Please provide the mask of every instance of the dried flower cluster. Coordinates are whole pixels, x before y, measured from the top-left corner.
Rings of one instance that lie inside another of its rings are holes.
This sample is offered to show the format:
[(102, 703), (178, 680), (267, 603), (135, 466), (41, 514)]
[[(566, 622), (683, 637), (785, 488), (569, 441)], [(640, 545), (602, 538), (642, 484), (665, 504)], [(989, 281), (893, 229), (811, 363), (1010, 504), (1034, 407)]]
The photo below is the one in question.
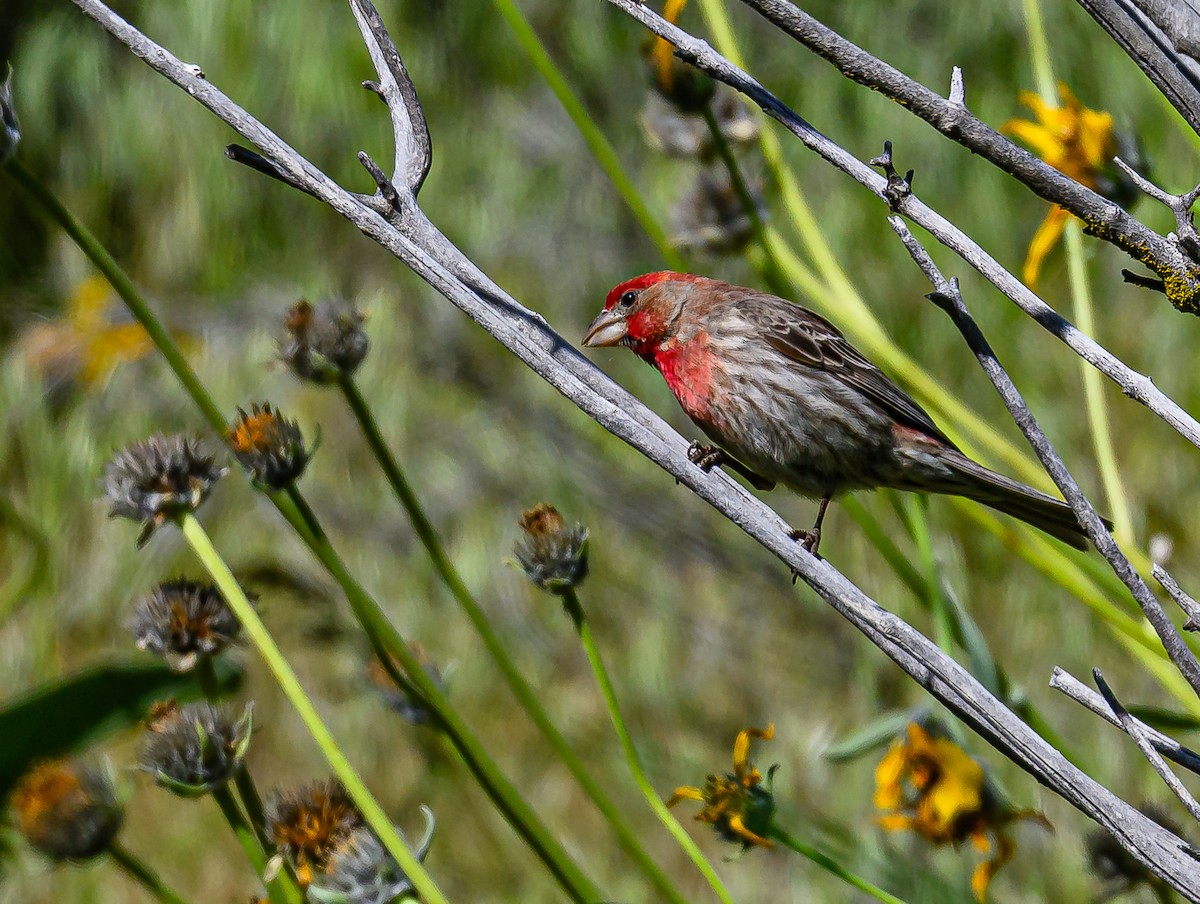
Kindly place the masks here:
[(138, 648), (163, 657), (169, 665), (179, 671), (186, 671), (193, 667), (199, 658), (216, 655), (236, 640), (240, 631), (240, 623), (215, 585), (182, 579), (160, 583), (136, 602), (131, 620), (131, 629)]
[(89, 859), (104, 851), (119, 831), (124, 814), (107, 770), (76, 760), (52, 760), (37, 766), (22, 779), (10, 798), (18, 828), (30, 845), (55, 861), (72, 861)]
[(518, 522), (523, 534), (513, 550), (517, 561), (528, 577), (536, 586), (550, 593), (563, 594), (573, 589), (588, 575), (587, 528), (580, 524), (568, 527), (560, 513), (552, 505), (540, 504), (524, 513)]
[(272, 490), (279, 490), (291, 485), (303, 472), (312, 454), (306, 450), (303, 435), (297, 422), (286, 419), (268, 403), (253, 404), (250, 412), (239, 409), (237, 418), (227, 433), (227, 438), (236, 458), (247, 469), (258, 484)]
[(363, 818), (340, 783), (332, 779), (313, 783), (295, 789), (278, 792), (266, 801), (266, 815), (268, 828), (279, 852), (293, 863), (302, 882), (306, 884), (312, 881), (314, 872), (325, 872), (330, 858), (359, 829), (366, 827)]
[(284, 320), (284, 334), (279, 343), (279, 356), (303, 380), (319, 383), (333, 383), (354, 372), (366, 356), (369, 344), (363, 326), (366, 317), (352, 308), (329, 302), (315, 307), (307, 301), (300, 301), (289, 310)]
[(158, 784), (181, 796), (194, 797), (208, 793), (230, 780), (241, 767), (249, 745), (252, 732), (252, 707), (248, 706), (236, 720), (229, 709), (206, 703), (196, 703), (181, 707), (171, 701), (156, 707), (148, 724), (140, 753), (141, 768), (154, 776)]
[(186, 512), (195, 511), (227, 469), (217, 465), (214, 457), (208, 454), (200, 441), (179, 434), (170, 436), (158, 435), (132, 443), (114, 457), (106, 467), (103, 489), (111, 507), (110, 517), (126, 517), (144, 524), (137, 544), (142, 545), (158, 527)]
[[(367, 828), (358, 828), (338, 844), (329, 857), (325, 870), (315, 878), (307, 890), (307, 897), (316, 904), (387, 904), (414, 890), (412, 883), (391, 855), (386, 851), (376, 835)], [(423, 838), (413, 850), (417, 862), (423, 862), (428, 853), (435, 828), (433, 813), (426, 807), (421, 808), (426, 820), (426, 828)]]

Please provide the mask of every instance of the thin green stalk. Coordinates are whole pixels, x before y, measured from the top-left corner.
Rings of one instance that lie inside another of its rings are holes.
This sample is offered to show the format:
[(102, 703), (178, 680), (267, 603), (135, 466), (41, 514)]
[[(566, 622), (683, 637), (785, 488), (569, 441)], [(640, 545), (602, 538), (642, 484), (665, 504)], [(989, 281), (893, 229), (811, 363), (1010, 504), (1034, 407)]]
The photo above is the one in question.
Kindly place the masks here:
[(442, 690), (428, 675), (410, 648), (375, 600), (350, 573), (334, 549), (306, 499), (294, 486), (285, 491), (293, 504), (279, 509), (298, 531), (312, 538), (311, 548), (342, 589), (385, 669), (394, 671), (393, 658), (405, 670), (402, 677), (416, 689), (425, 705), (434, 713), (475, 777), (499, 809), (538, 855), (575, 902), (593, 902), (604, 898), (597, 886), (583, 874), (556, 838), (498, 768), (481, 744), (449, 703)]
[(567, 82), (531, 25), (513, 0), (494, 0), (496, 7), (512, 31), (525, 54), (564, 108), (585, 141), (593, 156), (616, 188), (646, 234), (654, 242), (669, 268), (676, 270), (686, 270), (683, 259), (672, 245), (669, 237), (622, 166), (616, 151), (590, 116)]
[(901, 511), (907, 528), (914, 541), (924, 574), (925, 582), (934, 619), (935, 637), (940, 648), (948, 654), (953, 655), (955, 644), (955, 633), (949, 605), (944, 593), (929, 530), (927, 499), (923, 496), (912, 494), (903, 494)]
[(1056, 104), (1057, 100), (1056, 84), (1054, 79), (1044, 21), (1039, 0), (1023, 0), (1023, 10), (1030, 52), (1030, 59), (1038, 94), (1049, 104)]
[(185, 900), (170, 890), (150, 868), (118, 842), (114, 841), (109, 846), (108, 851), (115, 862), (124, 872), (136, 881), (158, 901), (162, 904), (188, 904)]
[(153, 313), (148, 303), (138, 290), (128, 275), (90, 231), (76, 219), (49, 189), (14, 156), (4, 164), (4, 169), (73, 240), (109, 282), (144, 329), (208, 421), (219, 434), (224, 434), (225, 421), (216, 405), (166, 329)]
[(215, 582), (248, 637), (261, 655), (275, 679), (302, 720), (332, 769), (372, 830), (412, 882), (415, 888), (429, 904), (447, 904), (447, 900), (422, 865), (413, 854), (338, 745), (320, 717), (297, 677), (225, 562), (194, 515), (186, 512), (179, 521), (185, 539)]
[(799, 854), (863, 892), (886, 904), (906, 904), (903, 900), (892, 895), (846, 869), (828, 855), (799, 841), (777, 825), (773, 825), (768, 837)]
[[(252, 827), (238, 805), (230, 788), (226, 785), (213, 790), (211, 794), (246, 855), (256, 874), (261, 877), (265, 875), (267, 867), (267, 855)], [(269, 900), (274, 904), (300, 904), (301, 900), (299, 889), (290, 885), (290, 880), (285, 872), (281, 872), (268, 885)]]
[(583, 647), (604, 700), (633, 778), (645, 797), (651, 809), (705, 878), (722, 904), (732, 904), (732, 899), (724, 884), (695, 842), (666, 806), (651, 784), (643, 769), (635, 746), (619, 708), (613, 686), (575, 591), (569, 589), (563, 596), (564, 606), (575, 624)]
[[(10, 159), (3, 168), (52, 219), (59, 224), (107, 279), (147, 333), (205, 419), (219, 435), (224, 435), (226, 421), (171, 337), (127, 275), (90, 231), (75, 219), (56, 197), (16, 159)], [(543, 858), (549, 856), (540, 845), (548, 840), (553, 848), (557, 843), (459, 719), (453, 739), (477, 779), (508, 820)], [(410, 653), (375, 602), (351, 576), (322, 532), (318, 537), (309, 527), (310, 521), (286, 495), (269, 494), (274, 505), (341, 586), (359, 617), (373, 610), (391, 631), (387, 645), (378, 650), (384, 657), (389, 653), (408, 667), (420, 669), (414, 658), (405, 662)], [(594, 888), (576, 869), (559, 845), (557, 856), (575, 870), (551, 868), (560, 881), (576, 883), (580, 888)], [(448, 702), (442, 697), (439, 717), (446, 723), (451, 712)], [(373, 643), (380, 632), (367, 632)], [(572, 898), (583, 900), (575, 891)]]
[(685, 904), (685, 900), (674, 887), (670, 880), (644, 849), (633, 828), (591, 774), (547, 714), (537, 694), (520, 673), (505, 646), (447, 554), (436, 530), (382, 434), (368, 403), (351, 375), (344, 374), (338, 384), (391, 488), (408, 516), (437, 573), (467, 616), (515, 697), (561, 760), (612, 827), (622, 846), (661, 893), (678, 904)]

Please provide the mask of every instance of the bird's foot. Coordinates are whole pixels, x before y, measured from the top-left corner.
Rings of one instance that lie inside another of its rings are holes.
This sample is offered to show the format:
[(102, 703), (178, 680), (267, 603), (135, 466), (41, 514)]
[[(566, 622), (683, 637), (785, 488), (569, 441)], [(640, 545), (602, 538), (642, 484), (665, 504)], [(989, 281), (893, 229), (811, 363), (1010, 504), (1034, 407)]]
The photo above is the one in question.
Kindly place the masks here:
[[(799, 542), (804, 550), (817, 558), (821, 558), (818, 552), (821, 536), (821, 527), (815, 527), (809, 530), (791, 530), (788, 535), (792, 540)], [(792, 569), (792, 584), (796, 583), (800, 576), (798, 572)]]
[(710, 471), (715, 467), (725, 463), (727, 459), (726, 452), (714, 446), (707, 446), (695, 441), (688, 448), (687, 455), (690, 461), (706, 473)]

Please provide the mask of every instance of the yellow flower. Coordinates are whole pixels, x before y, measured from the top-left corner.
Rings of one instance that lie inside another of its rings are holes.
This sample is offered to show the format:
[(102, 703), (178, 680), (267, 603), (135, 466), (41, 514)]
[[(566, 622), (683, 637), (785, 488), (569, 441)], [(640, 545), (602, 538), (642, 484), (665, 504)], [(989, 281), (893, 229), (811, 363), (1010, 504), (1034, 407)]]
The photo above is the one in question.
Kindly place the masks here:
[[(1034, 113), (1036, 120), (1012, 119), (1004, 125), (1003, 131), (1023, 142), (1046, 163), (1078, 182), (1107, 196), (1113, 183), (1110, 162), (1117, 151), (1118, 139), (1114, 132), (1112, 114), (1084, 107), (1064, 83), (1059, 83), (1060, 107), (1051, 106), (1034, 92), (1021, 92), (1019, 100)], [(1056, 204), (1050, 211), (1031, 242), (1023, 270), (1023, 279), (1031, 287), (1035, 287), (1044, 259), (1061, 238), (1070, 214)]]
[(121, 364), (139, 360), (151, 352), (154, 346), (145, 330), (138, 323), (115, 323), (112, 318), (116, 299), (110, 286), (102, 277), (96, 276), (84, 280), (76, 290), (63, 317), (53, 322), (40, 324), (26, 331), (21, 342), (23, 356), (31, 367), (52, 382), (78, 382), (89, 387), (102, 385)]
[(768, 837), (775, 808), (770, 779), (774, 769), (769, 770), (765, 788), (762, 773), (748, 761), (751, 738), (770, 740), (774, 735), (773, 724), (764, 729), (747, 728), (738, 733), (733, 752), (733, 772), (722, 776), (711, 774), (707, 777), (704, 788), (685, 786), (677, 788), (667, 802), (667, 806), (673, 806), (682, 800), (701, 801), (706, 806), (694, 819), (713, 825), (718, 834), (728, 841), (742, 844), (744, 850), (754, 846), (770, 847), (774, 844)]
[(1032, 818), (1052, 830), (1045, 817), (1036, 811), (1016, 810), (1002, 800), (981, 765), (948, 737), (917, 722), (908, 725), (904, 736), (896, 740), (876, 768), (874, 804), (884, 813), (877, 821), (887, 831), (912, 830), (934, 845), (959, 844), (969, 839), (976, 851), (995, 854), (976, 868), (970, 881), (977, 900), (984, 901), (991, 878), (1015, 854), (1015, 845), (1006, 830), (1013, 821)]

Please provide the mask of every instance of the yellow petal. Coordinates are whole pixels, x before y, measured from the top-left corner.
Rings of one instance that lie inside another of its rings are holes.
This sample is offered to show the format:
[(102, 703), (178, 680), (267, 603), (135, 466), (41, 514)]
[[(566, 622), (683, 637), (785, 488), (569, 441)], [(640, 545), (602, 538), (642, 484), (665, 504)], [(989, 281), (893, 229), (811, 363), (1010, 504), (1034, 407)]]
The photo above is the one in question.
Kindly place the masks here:
[(1063, 207), (1053, 206), (1040, 226), (1030, 244), (1022, 275), (1024, 281), (1032, 290), (1036, 288), (1042, 265), (1050, 252), (1061, 238), (1070, 215)]
[(692, 800), (704, 802), (704, 798), (702, 790), (698, 788), (690, 786), (682, 786), (675, 789), (671, 796), (666, 802), (666, 806), (671, 807), (683, 800)]
[(109, 307), (112, 296), (112, 290), (108, 282), (101, 276), (92, 276), (82, 281), (76, 288), (68, 307), (67, 320), (74, 326), (86, 334), (99, 328), (104, 320), (104, 314)]
[(902, 799), (902, 780), (909, 761), (909, 751), (903, 741), (897, 740), (877, 765), (875, 771), (876, 790), (873, 798), (876, 808), (882, 810), (891, 810), (899, 807)]
[(735, 774), (740, 780), (746, 777), (751, 738), (770, 740), (774, 737), (774, 723), (768, 725), (766, 729), (747, 728), (739, 732), (735, 740), (733, 752), (733, 765)]
[[(653, 56), (658, 73), (659, 83), (664, 89), (669, 90), (672, 84), (672, 57), (674, 49), (673, 44), (660, 37), (655, 40), (653, 51)], [(663, 18), (672, 23), (677, 22), (688, 0), (666, 0), (663, 11)]]
[(878, 817), (876, 821), (878, 825), (886, 831), (902, 831), (915, 828), (915, 818), (911, 816), (903, 814), (891, 814)]
[(993, 858), (979, 865), (973, 873), (971, 881), (972, 890), (978, 902), (984, 902), (989, 884), (994, 875), (1007, 863), (1011, 860), (1015, 852), (1015, 844), (1004, 834), (999, 834), (997, 841), (997, 852)]
[(1013, 119), (1002, 126), (1005, 133), (1011, 135), (1029, 147), (1034, 154), (1051, 166), (1059, 169), (1065, 157), (1065, 150), (1061, 139), (1055, 134), (1039, 124), (1027, 120)]
[(132, 323), (103, 329), (88, 343), (82, 378), (87, 384), (93, 384), (106, 378), (121, 364), (136, 361), (147, 355), (153, 348), (150, 338), (140, 324)]

